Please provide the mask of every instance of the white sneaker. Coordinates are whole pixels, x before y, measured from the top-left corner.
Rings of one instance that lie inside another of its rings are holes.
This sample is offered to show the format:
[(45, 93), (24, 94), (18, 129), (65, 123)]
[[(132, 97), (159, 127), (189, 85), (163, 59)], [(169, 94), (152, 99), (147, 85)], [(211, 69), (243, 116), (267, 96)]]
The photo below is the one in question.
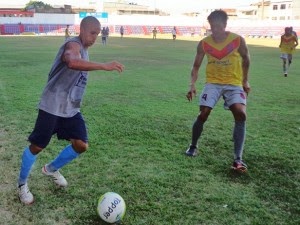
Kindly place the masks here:
[(58, 185), (62, 187), (66, 187), (68, 183), (67, 182), (63, 175), (58, 171), (60, 170), (58, 170), (54, 172), (48, 172), (46, 167), (48, 166), (46, 165), (42, 168), (42, 172), (44, 175), (52, 177), (53, 181)]
[(27, 205), (29, 205), (33, 203), (34, 202), (34, 198), (28, 187), (27, 183), (23, 184), (25, 185), (19, 186), (18, 190), (19, 192), (19, 198), (21, 202)]

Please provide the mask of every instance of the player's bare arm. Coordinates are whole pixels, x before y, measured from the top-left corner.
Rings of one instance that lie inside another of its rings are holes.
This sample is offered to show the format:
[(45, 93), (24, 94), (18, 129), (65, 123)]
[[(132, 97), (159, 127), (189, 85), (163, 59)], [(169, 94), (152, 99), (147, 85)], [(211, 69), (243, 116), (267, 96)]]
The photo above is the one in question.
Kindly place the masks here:
[(280, 48), (281, 48), (282, 40), (282, 35), (281, 37), (279, 47)]
[(242, 65), (243, 79), (242, 83), (244, 91), (248, 94), (250, 91), (250, 85), (248, 81), (248, 75), (250, 64), (250, 55), (248, 49), (248, 48), (244, 39), (244, 38), (241, 37), (241, 39), (240, 46), (238, 50), (240, 55), (242, 59)]
[(202, 63), (203, 59), (205, 55), (205, 54), (202, 47), (202, 41), (200, 41), (197, 47), (197, 52), (194, 61), (193, 66), (191, 72), (190, 90), (188, 92), (186, 96), (189, 101), (191, 101), (194, 95), (195, 96), (196, 94), (196, 89), (195, 84), (198, 78), (199, 69)]
[(298, 38), (295, 38), (295, 43), (294, 47), (295, 49), (298, 45)]
[(101, 70), (111, 71), (114, 70), (121, 72), (124, 70), (124, 65), (118, 62), (114, 61), (106, 63), (100, 63), (88, 61), (81, 58), (80, 49), (80, 45), (76, 42), (70, 42), (66, 44), (66, 45), (64, 53), (62, 57), (62, 61), (65, 62), (70, 69), (86, 71)]

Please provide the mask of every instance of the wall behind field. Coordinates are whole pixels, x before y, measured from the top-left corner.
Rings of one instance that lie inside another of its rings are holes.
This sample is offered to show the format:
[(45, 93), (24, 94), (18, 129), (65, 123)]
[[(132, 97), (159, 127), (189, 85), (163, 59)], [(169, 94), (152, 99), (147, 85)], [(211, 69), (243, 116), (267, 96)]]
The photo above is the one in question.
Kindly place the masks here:
[(0, 17), (0, 24), (16, 24), (20, 23), (25, 24), (73, 24), (76, 22), (76, 18), (79, 17), (78, 14), (49, 14), (35, 13), (33, 17)]
[[(112, 27), (111, 31), (117, 33), (119, 25), (128, 26), (128, 33), (134, 33), (132, 30), (138, 31), (141, 35), (148, 34), (152, 32), (153, 27), (166, 26), (172, 27), (175, 26), (181, 29), (179, 35), (190, 34), (192, 29), (197, 29), (196, 34), (205, 33), (205, 30), (210, 28), (206, 18), (202, 17), (192, 17), (180, 15), (167, 16), (151, 15), (109, 15), (108, 18), (99, 18), (102, 25)], [(34, 13), (34, 17), (0, 17), (1, 34), (18, 34), (28, 30), (28, 25), (40, 25), (44, 28), (30, 28), (30, 31), (37, 33), (44, 33), (45, 30), (51, 30), (44, 26), (57, 25), (60, 27), (54, 29), (57, 34), (63, 32), (63, 27), (68, 24), (72, 26), (73, 30), (77, 32), (81, 19), (78, 14), (58, 14)], [(275, 21), (267, 20), (263, 21), (259, 20), (239, 19), (229, 19), (227, 29), (228, 30), (238, 33), (244, 36), (259, 37), (279, 37), (283, 32), (285, 26), (293, 26), (295, 31), (300, 35), (300, 28), (299, 21), (295, 20), (289, 20)], [(12, 25), (15, 24), (26, 24), (25, 29), (12, 27), (8, 29), (6, 26)], [(145, 26), (143, 27), (133, 27), (135, 26)]]
[[(202, 25), (204, 21), (203, 19), (196, 17), (190, 17), (178, 15), (179, 16), (168, 16), (146, 15), (109, 15), (108, 19), (99, 18), (100, 22), (105, 25), (123, 24), (126, 25), (151, 25), (155, 24), (160, 25), (188, 25), (192, 26), (197, 25)], [(79, 25), (82, 18), (79, 18), (79, 14), (51, 14), (35, 13), (33, 17), (0, 17), (0, 24), (16, 24), (20, 23), (27, 24), (70, 24)]]
[[(103, 25), (113, 25), (117, 24), (132, 25), (158, 25), (165, 26), (163, 25), (184, 26), (208, 26), (206, 18), (202, 17), (191, 17), (180, 15), (167, 16), (149, 15), (109, 15), (107, 19), (99, 19)], [(79, 18), (79, 14), (51, 14), (35, 13), (33, 17), (0, 17), (0, 24), (16, 24), (20, 23), (27, 24), (68, 24), (79, 25), (82, 18)], [(234, 20), (229, 19), (228, 26), (258, 26), (256, 27), (265, 26), (298, 26), (300, 20), (280, 20), (276, 21), (266, 20), (265, 21), (244, 19)]]

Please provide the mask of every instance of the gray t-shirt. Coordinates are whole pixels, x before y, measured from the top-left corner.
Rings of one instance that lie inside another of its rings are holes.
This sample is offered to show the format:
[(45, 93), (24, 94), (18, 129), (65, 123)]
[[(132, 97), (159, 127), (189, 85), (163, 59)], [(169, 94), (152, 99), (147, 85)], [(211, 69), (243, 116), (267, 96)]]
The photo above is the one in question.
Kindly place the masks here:
[(67, 67), (66, 63), (61, 60), (62, 55), (64, 51), (66, 43), (71, 42), (75, 42), (79, 43), (81, 47), (80, 49), (81, 59), (89, 60), (88, 52), (86, 48), (84, 48), (79, 38), (80, 37), (74, 37), (65, 42), (60, 48), (58, 52), (48, 76), (48, 81), (45, 88), (44, 88), (38, 108), (51, 114), (62, 117), (71, 117), (78, 113), (80, 110), (81, 103), (87, 82), (88, 75), (88, 71), (84, 71), (74, 70)]

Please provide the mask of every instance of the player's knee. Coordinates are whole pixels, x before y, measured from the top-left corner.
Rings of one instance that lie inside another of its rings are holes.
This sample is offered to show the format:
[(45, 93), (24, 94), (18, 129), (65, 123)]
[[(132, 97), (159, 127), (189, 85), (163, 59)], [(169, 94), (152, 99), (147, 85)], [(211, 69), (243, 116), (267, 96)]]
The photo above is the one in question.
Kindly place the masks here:
[(81, 140), (73, 140), (72, 142), (72, 146), (75, 151), (79, 153), (83, 153), (83, 152), (87, 151), (88, 147), (88, 143), (85, 142)]
[(200, 112), (197, 118), (199, 120), (204, 123), (208, 118), (210, 114), (211, 110), (211, 108), (207, 107), (200, 106)]
[(198, 115), (197, 120), (199, 120), (204, 123), (204, 121), (205, 123), (208, 118), (209, 114), (210, 113), (203, 112), (202, 112)]
[(246, 113), (244, 110), (240, 110), (242, 111), (238, 111), (237, 114), (236, 112), (234, 116), (236, 121), (246, 121), (246, 116), (247, 118)]
[(43, 150), (43, 148), (31, 143), (29, 147), (30, 150), (33, 155), (37, 155), (39, 153)]

